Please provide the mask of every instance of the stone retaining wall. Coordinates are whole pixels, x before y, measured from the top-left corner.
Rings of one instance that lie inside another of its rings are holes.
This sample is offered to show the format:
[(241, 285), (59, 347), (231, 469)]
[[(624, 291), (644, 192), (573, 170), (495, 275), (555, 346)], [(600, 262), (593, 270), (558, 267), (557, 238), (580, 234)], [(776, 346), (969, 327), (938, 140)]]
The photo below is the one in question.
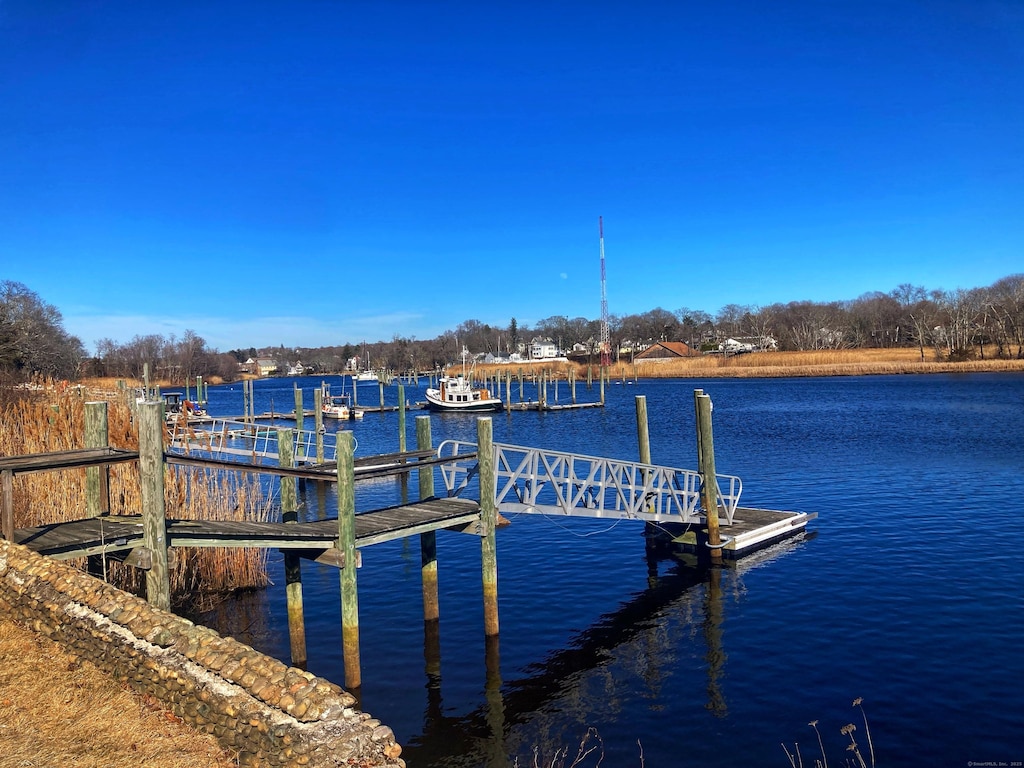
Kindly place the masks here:
[(214, 734), (224, 746), (239, 751), (242, 766), (382, 766), (400, 768), (405, 765), (391, 729), (354, 708), (355, 699), (336, 684), (275, 660), (239, 642), (162, 610), (65, 564), (40, 556), (17, 544), (0, 539), (0, 609), (19, 623), (28, 625), (143, 693), (149, 693), (198, 730)]

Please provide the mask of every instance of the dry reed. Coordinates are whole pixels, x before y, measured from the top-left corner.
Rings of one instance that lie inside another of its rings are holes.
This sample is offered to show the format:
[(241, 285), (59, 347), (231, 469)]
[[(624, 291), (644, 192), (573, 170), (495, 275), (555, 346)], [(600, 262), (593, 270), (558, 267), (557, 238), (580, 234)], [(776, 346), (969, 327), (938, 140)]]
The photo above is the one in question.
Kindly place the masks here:
[[(84, 447), (84, 405), (87, 400), (108, 400), (108, 431), (111, 446), (136, 451), (139, 444), (127, 395), (75, 387), (47, 386), (13, 393), (8, 389), (0, 400), (0, 455), (6, 456), (67, 450)], [(165, 503), (168, 517), (177, 519), (266, 520), (273, 512), (256, 476), (186, 467), (169, 469), (165, 477)], [(170, 573), (172, 596), (177, 605), (199, 605), (233, 590), (260, 588), (268, 584), (265, 549), (179, 549)], [(15, 479), (15, 526), (21, 528), (85, 517), (85, 469), (24, 474)], [(110, 466), (110, 513), (116, 515), (138, 514), (142, 505), (137, 464), (124, 463)], [(140, 571), (111, 562), (108, 574), (111, 583), (140, 595), (144, 579)]]
[(238, 764), (233, 755), (218, 745), (214, 737), (199, 733), (172, 714), (159, 708), (154, 700), (135, 693), (89, 663), (77, 660), (58, 644), (8, 620), (0, 618), (0, 768), (47, 765), (68, 768), (136, 768), (140, 766), (160, 766), (164, 768), (229, 768)]
[[(608, 374), (611, 380), (627, 380), (653, 378), (768, 378), (940, 373), (999, 372), (1024, 372), (1024, 359), (979, 359), (957, 362), (937, 359), (933, 350), (926, 350), (923, 362), (918, 349), (883, 349), (821, 350), (796, 352), (762, 352), (737, 355), (696, 355), (692, 357), (654, 360), (621, 361), (611, 364)], [(578, 382), (585, 382), (589, 371), (596, 381), (599, 366), (560, 361), (527, 364), (477, 366), (475, 373), (480, 376), (503, 379), (509, 374), (516, 380), (521, 369), (524, 376), (544, 375), (564, 380), (573, 375)]]

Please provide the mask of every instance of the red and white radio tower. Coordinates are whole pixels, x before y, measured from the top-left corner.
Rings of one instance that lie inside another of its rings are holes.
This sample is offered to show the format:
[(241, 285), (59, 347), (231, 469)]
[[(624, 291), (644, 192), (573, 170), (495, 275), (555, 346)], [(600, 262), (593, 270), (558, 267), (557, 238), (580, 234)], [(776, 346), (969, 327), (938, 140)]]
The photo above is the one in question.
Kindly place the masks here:
[(599, 216), (600, 267), (601, 277), (601, 316), (600, 339), (601, 366), (609, 366), (611, 362), (610, 349), (610, 337), (608, 317), (606, 282), (606, 276), (602, 217)]

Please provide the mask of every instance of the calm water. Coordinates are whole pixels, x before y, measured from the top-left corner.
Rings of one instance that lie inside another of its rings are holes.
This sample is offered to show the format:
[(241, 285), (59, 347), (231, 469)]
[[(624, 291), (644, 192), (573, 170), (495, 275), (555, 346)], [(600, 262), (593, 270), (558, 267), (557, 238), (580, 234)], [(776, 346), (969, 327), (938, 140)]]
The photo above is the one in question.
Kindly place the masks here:
[[(693, 389), (702, 387), (713, 399), (717, 470), (744, 478), (744, 505), (819, 512), (807, 535), (712, 574), (673, 559), (647, 562), (640, 524), (521, 516), (499, 532), (500, 673), (488, 675), (484, 643), (478, 539), (442, 532), (438, 536), (442, 620), (440, 678), (425, 673), (418, 539), (366, 548), (359, 577), (363, 707), (394, 728), (409, 766), (500, 766), (532, 764), (534, 746), (544, 759), (560, 746), (574, 751), (589, 727), (598, 730), (608, 766), (641, 766), (653, 766), (789, 765), (779, 742), (799, 742), (807, 765), (818, 755), (810, 720), (818, 720), (832, 765), (846, 758), (840, 727), (853, 721), (863, 745), (863, 723), (851, 700), (862, 696), (881, 764), (967, 766), (970, 761), (1024, 761), (1024, 701), (1017, 691), (1024, 676), (1024, 572), (1017, 547), (1024, 536), (1024, 375), (986, 374), (772, 380), (660, 380), (608, 387), (609, 407), (576, 412), (495, 414), (494, 440), (620, 458), (636, 457), (635, 395), (646, 395), (654, 462), (676, 467), (695, 467)], [(303, 563), (310, 671), (343, 681), (337, 570)], [(288, 647), (281, 563), (272, 557), (274, 588), (204, 619), (207, 623), (288, 662)], [(343, 425), (358, 437), (358, 456), (396, 450), (398, 417), (392, 412)], [(256, 382), (257, 409), (291, 409), (293, 379)], [(472, 416), (431, 415), (434, 444), (448, 438), (476, 439)], [(400, 486), (391, 480), (358, 488), (358, 508), (397, 502)], [(225, 415), (242, 412), (241, 388), (211, 388), (211, 413)], [(318, 379), (298, 379), (310, 406)], [(378, 388), (362, 386), (360, 403), (377, 403)], [(312, 489), (303, 497), (312, 515), (319, 501)], [(408, 414), (408, 445), (415, 444), (414, 413)], [(421, 389), (406, 387), (407, 399), (422, 399)], [(580, 400), (598, 397), (579, 386)]]

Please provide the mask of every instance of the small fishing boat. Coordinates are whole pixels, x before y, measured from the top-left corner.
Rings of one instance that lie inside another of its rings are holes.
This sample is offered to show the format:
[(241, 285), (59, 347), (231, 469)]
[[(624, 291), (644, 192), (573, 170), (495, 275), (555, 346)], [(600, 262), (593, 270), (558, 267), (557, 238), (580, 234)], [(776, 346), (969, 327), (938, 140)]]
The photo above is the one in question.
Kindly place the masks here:
[(468, 378), (466, 374), (466, 360), (469, 351), (463, 346), (462, 355), (462, 375), (441, 377), (437, 388), (426, 388), (427, 407), (432, 411), (477, 412), (500, 411), (503, 406), (502, 401), (486, 389), (475, 387), (472, 382), (472, 369)]
[(425, 393), (428, 408), (435, 411), (449, 411), (484, 412), (501, 410), (503, 404), (499, 398), (493, 396), (489, 390), (476, 387), (462, 375), (454, 377), (441, 377), (438, 388), (428, 388)]
[(366, 371), (361, 371), (353, 375), (353, 382), (358, 383), (378, 383), (379, 379), (377, 372), (370, 370), (364, 370)]
[(331, 396), (329, 385), (323, 384), (321, 388), (322, 400), (321, 411), (323, 418), (344, 420), (361, 419), (364, 414), (352, 406), (350, 395), (344, 393)]

